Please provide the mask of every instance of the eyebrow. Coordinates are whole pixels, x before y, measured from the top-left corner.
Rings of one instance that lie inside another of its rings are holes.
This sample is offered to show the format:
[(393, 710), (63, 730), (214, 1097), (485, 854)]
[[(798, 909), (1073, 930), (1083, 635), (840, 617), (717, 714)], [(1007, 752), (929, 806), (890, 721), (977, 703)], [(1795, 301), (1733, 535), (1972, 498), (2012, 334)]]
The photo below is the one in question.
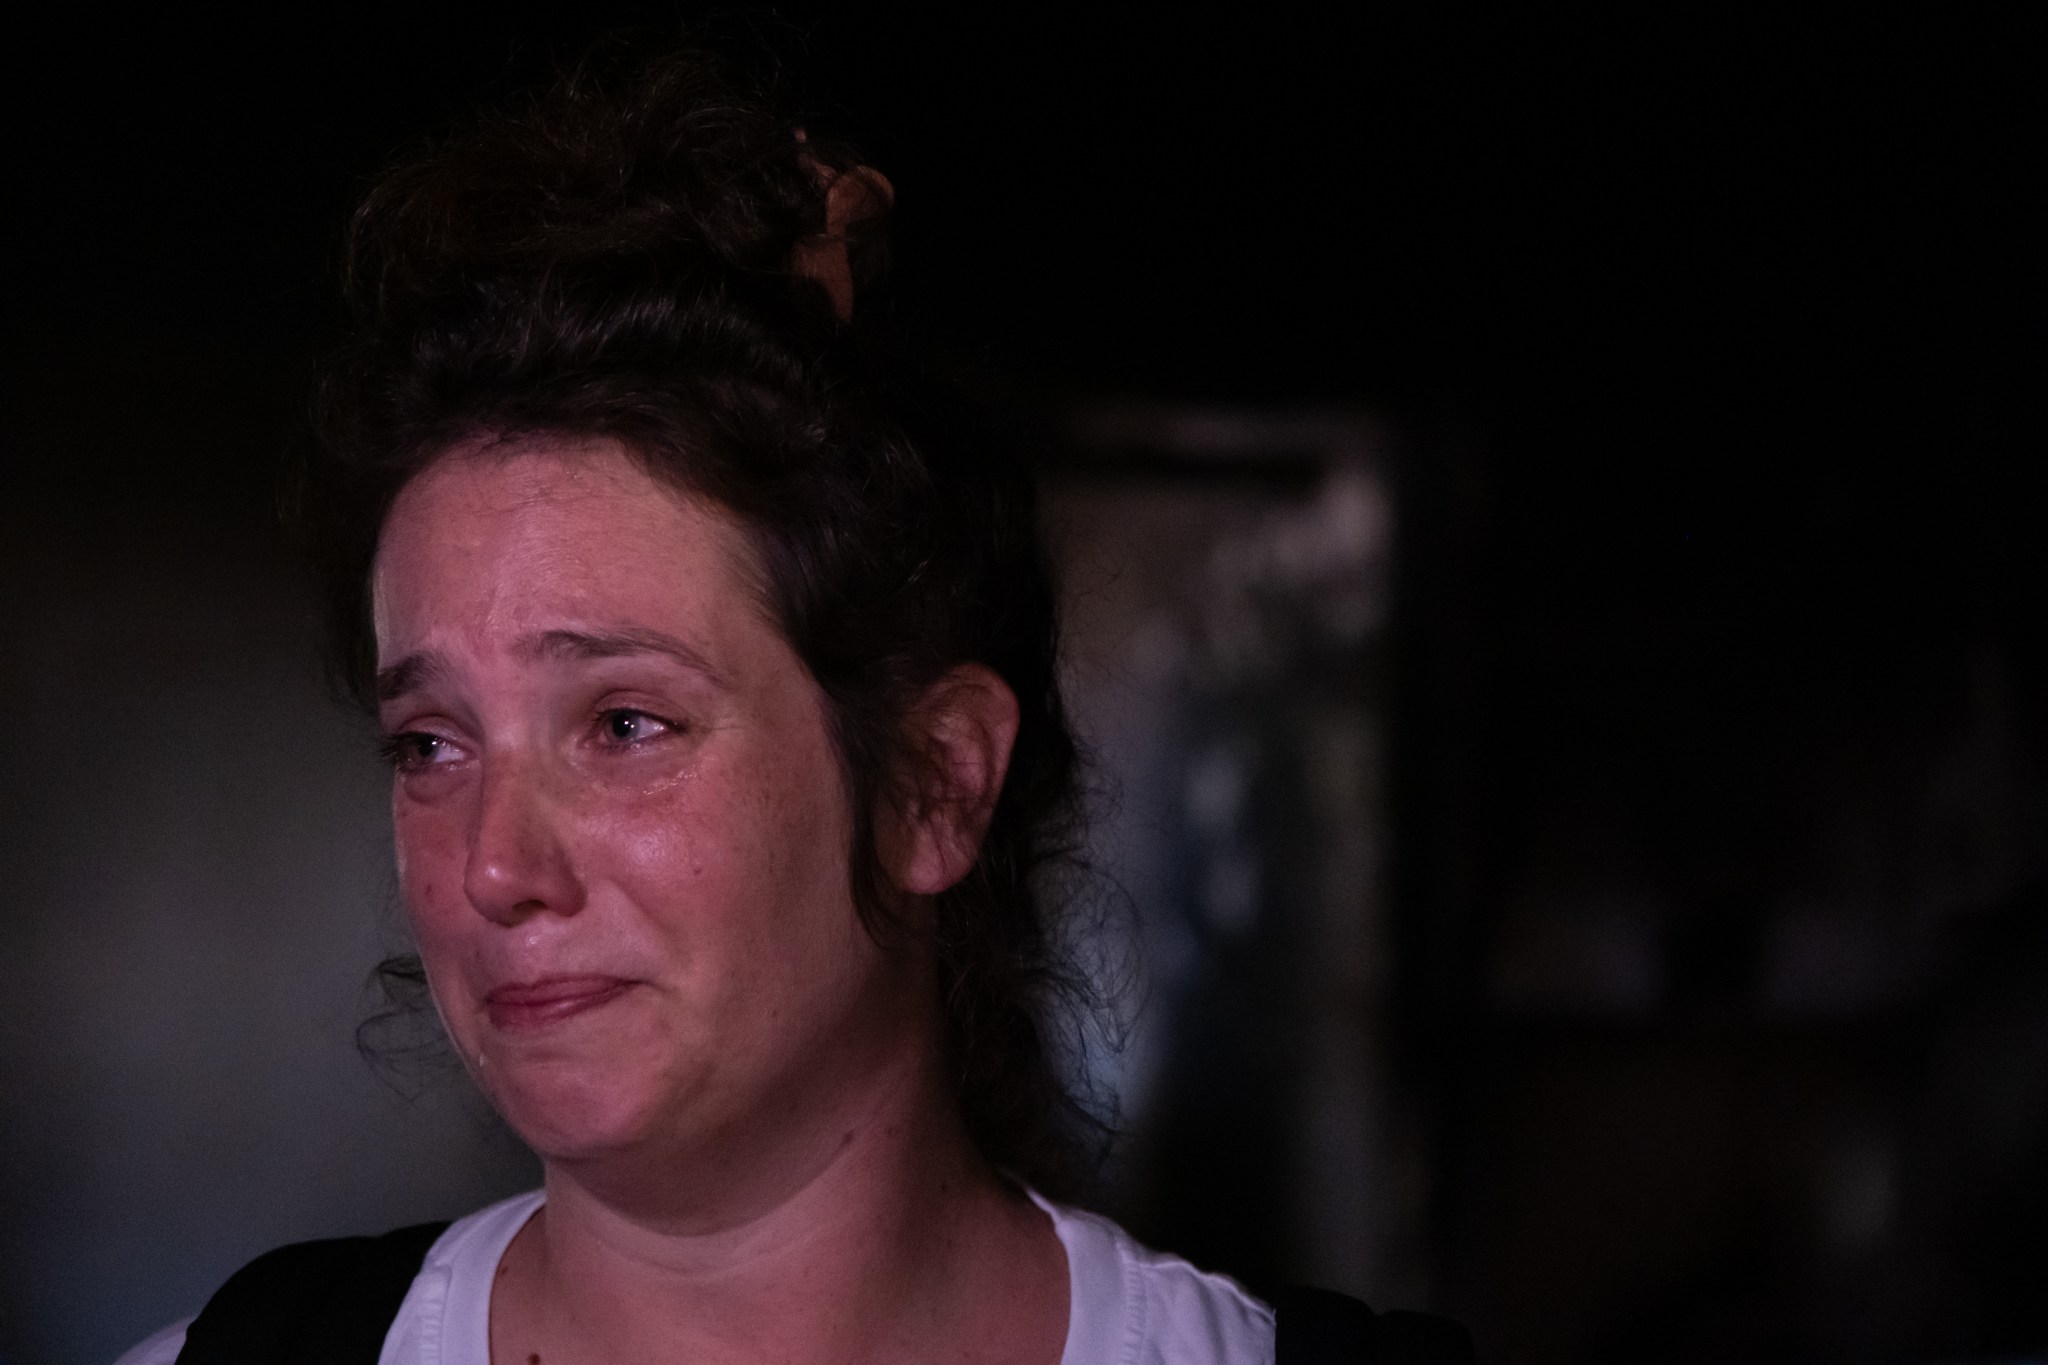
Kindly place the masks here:
[(514, 649), (523, 656), (554, 661), (602, 659), (647, 654), (662, 654), (722, 685), (725, 676), (694, 648), (681, 639), (658, 630), (628, 627), (596, 631), (557, 629), (545, 631), (517, 642)]
[[(693, 647), (676, 637), (657, 630), (630, 627), (596, 631), (552, 629), (516, 641), (513, 652), (525, 658), (549, 661), (578, 661), (655, 654), (666, 656), (722, 686), (727, 682), (722, 672)], [(406, 656), (377, 672), (374, 693), (381, 704), (391, 702), (425, 685), (446, 671), (441, 656), (429, 650)]]
[(406, 656), (389, 666), (379, 669), (375, 675), (374, 690), (377, 701), (381, 704), (395, 700), (415, 690), (429, 682), (443, 671), (439, 656), (423, 652)]

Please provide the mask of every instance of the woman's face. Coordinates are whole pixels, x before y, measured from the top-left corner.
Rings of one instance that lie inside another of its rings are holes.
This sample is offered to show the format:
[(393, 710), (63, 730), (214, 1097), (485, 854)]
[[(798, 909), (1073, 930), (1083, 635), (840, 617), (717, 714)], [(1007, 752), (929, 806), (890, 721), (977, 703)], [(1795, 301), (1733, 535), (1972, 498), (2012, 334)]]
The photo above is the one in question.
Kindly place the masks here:
[(739, 528), (720, 510), (659, 485), (613, 445), (535, 441), (512, 454), (454, 451), (405, 488), (385, 524), (373, 578), (381, 716), (394, 758), (393, 810), (401, 885), (435, 996), (452, 1037), (490, 1098), (541, 1155), (565, 1161), (644, 1149), (676, 1158), (768, 1149), (838, 1108), (930, 1039), (910, 965), (879, 951), (860, 924), (848, 885), (849, 815), (819, 687), (760, 606), (754, 559)]

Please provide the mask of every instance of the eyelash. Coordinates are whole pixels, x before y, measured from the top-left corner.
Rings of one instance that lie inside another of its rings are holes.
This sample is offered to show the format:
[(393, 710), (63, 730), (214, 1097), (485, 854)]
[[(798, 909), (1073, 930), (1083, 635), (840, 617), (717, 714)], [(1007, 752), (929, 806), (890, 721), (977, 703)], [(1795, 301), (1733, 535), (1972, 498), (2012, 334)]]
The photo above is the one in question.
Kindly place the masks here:
[(629, 717), (661, 727), (661, 734), (679, 733), (683, 727), (679, 724), (644, 710), (628, 707), (611, 707), (598, 712), (595, 723), (602, 745), (614, 749), (629, 749), (652, 741), (661, 735), (643, 736), (635, 739), (621, 740), (613, 738), (606, 732), (610, 723), (619, 718)]
[(379, 756), (386, 765), (395, 771), (409, 771), (432, 765), (430, 760), (419, 760), (410, 750), (421, 741), (444, 745), (449, 741), (427, 732), (406, 731), (385, 736), (379, 740), (376, 747)]
[[(614, 750), (628, 750), (650, 742), (666, 734), (680, 733), (684, 728), (681, 724), (640, 709), (627, 707), (611, 707), (598, 712), (593, 721), (601, 747)], [(414, 751), (415, 746), (425, 743), (444, 745), (451, 742), (430, 732), (404, 731), (383, 737), (377, 744), (377, 751), (383, 762), (395, 771), (414, 771), (433, 766), (432, 760), (419, 758)], [(630, 718), (660, 727), (660, 733), (619, 740), (606, 733), (607, 727), (620, 718)]]

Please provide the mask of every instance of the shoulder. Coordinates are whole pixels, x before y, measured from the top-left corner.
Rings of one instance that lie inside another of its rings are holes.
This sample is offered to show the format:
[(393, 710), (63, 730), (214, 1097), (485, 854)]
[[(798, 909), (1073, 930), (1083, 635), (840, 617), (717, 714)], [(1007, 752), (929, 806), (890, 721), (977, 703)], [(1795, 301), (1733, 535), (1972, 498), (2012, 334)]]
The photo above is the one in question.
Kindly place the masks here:
[(424, 1224), (373, 1237), (338, 1238), (292, 1244), (263, 1254), (232, 1275), (188, 1326), (178, 1360), (183, 1364), (300, 1360), (318, 1343), (320, 1358), (375, 1360), (385, 1334), (430, 1248), (446, 1229), (446, 1224)]
[(1064, 1365), (1270, 1365), (1274, 1357), (1274, 1317), (1270, 1308), (1229, 1277), (1200, 1270), (1182, 1258), (1145, 1247), (1114, 1222), (1100, 1216), (1037, 1199), (1051, 1217), (1068, 1255), (1070, 1282), (1070, 1327)]
[(127, 1352), (116, 1365), (169, 1365), (173, 1363), (323, 1360), (376, 1362), (388, 1332), (416, 1310), (422, 1281), (442, 1287), (455, 1271), (501, 1247), (539, 1202), (538, 1192), (498, 1204), (453, 1223), (420, 1224), (377, 1236), (337, 1238), (291, 1244), (263, 1254), (237, 1271), (216, 1291), (196, 1317), (163, 1329)]
[(183, 1347), (187, 1330), (193, 1319), (186, 1318), (162, 1329), (132, 1347), (116, 1361), (114, 1365), (173, 1365)]

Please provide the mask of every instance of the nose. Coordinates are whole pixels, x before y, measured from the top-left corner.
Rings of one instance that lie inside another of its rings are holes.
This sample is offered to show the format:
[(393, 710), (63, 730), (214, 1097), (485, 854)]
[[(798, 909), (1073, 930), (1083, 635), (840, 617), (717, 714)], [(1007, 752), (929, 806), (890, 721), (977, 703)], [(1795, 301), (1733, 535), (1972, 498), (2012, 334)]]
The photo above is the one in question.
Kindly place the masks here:
[(583, 889), (562, 838), (562, 814), (546, 792), (543, 776), (530, 764), (514, 758), (485, 763), (469, 844), (463, 884), (470, 903), (485, 918), (508, 927), (536, 914), (572, 915), (583, 907)]

